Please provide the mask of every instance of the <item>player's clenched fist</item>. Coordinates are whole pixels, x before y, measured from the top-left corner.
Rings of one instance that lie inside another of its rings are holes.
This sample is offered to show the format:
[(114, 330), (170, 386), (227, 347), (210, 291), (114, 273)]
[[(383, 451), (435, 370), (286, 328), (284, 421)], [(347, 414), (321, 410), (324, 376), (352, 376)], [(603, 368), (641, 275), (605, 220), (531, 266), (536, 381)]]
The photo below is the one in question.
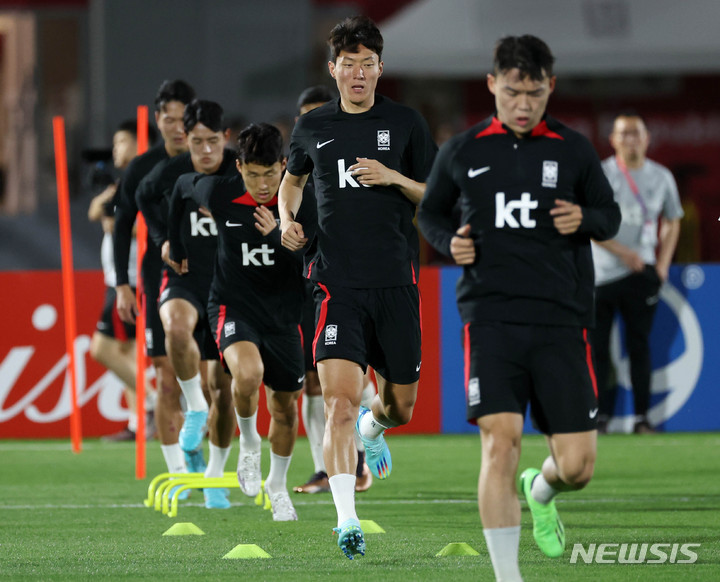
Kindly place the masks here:
[(282, 234), (281, 237), (281, 241), (283, 246), (293, 251), (299, 250), (300, 248), (304, 247), (308, 239), (306, 238), (301, 224), (296, 222), (291, 222), (286, 225), (281, 225)]
[(457, 265), (463, 265), (472, 264), (475, 260), (475, 248), (473, 239), (470, 236), (470, 225), (466, 224), (458, 229), (455, 236), (452, 237), (450, 247), (451, 254)]

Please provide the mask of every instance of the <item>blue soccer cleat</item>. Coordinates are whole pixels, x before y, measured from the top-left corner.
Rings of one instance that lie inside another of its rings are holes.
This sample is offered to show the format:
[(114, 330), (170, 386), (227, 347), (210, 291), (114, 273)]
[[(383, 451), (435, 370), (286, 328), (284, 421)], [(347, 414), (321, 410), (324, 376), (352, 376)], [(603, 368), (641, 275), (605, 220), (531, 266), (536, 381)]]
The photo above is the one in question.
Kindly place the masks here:
[(366, 547), (364, 539), (364, 535), (359, 523), (356, 519), (348, 519), (338, 527), (333, 529), (334, 533), (338, 534), (338, 545), (345, 555), (352, 560), (357, 555), (364, 556)]
[[(182, 491), (181, 491), (178, 496), (178, 500), (183, 501), (188, 499), (190, 495), (191, 491), (190, 489), (186, 489)], [(169, 497), (172, 498), (175, 492), (179, 487), (180, 486), (174, 486), (176, 487), (172, 487), (169, 493)]]
[(374, 439), (367, 438), (360, 433), (360, 422), (364, 415), (370, 413), (370, 409), (361, 406), (358, 418), (355, 426), (356, 432), (360, 438), (365, 448), (366, 462), (371, 471), (374, 476), (381, 480), (386, 479), (390, 475), (392, 468), (391, 454), (382, 434)]
[(188, 472), (195, 473), (204, 473), (207, 467), (203, 454), (202, 447), (189, 452), (184, 450), (184, 455)]
[(205, 507), (209, 509), (225, 509), (230, 508), (231, 505), (228, 498), (228, 490), (225, 488), (205, 488), (204, 491)]
[(195, 450), (201, 445), (207, 426), (208, 411), (186, 411), (184, 422), (179, 434), (179, 443), (182, 450), (186, 452), (191, 452)]

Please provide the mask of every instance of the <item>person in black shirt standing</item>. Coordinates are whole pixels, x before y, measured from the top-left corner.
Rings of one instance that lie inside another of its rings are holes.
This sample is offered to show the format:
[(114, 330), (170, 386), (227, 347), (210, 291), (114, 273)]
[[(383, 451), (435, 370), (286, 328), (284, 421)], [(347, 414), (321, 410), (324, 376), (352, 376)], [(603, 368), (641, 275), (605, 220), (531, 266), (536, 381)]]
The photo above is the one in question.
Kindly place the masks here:
[[(313, 347), (327, 412), (324, 446), (325, 463), (337, 512), (338, 545), (349, 558), (365, 553), (365, 540), (357, 518), (354, 501), (357, 454), (354, 444), (353, 423), (365, 446), (367, 463), (375, 477), (385, 480), (391, 472), (391, 457), (383, 436), (384, 430), (410, 421), (415, 403), (421, 362), (420, 306), (417, 286), (419, 245), (413, 220), (436, 149), (425, 122), (417, 112), (374, 93), (382, 69), (383, 39), (375, 23), (363, 16), (346, 19), (332, 29), (328, 43), (331, 49), (330, 74), (336, 80), (340, 98), (300, 117), (293, 131), (288, 168), (280, 189), (280, 213), (283, 244), (292, 250), (304, 247), (311, 239), (296, 215), (308, 175), (313, 172), (318, 212), (318, 230), (306, 256), (306, 276), (316, 284), (317, 324)], [(363, 374), (369, 364), (375, 370), (379, 391), (370, 410), (359, 406), (364, 385)]]
[[(191, 471), (204, 472), (206, 477), (222, 477), (235, 425), (231, 401), (230, 378), (223, 370), (207, 319), (206, 310), (216, 249), (216, 227), (214, 221), (196, 205), (188, 204), (178, 221), (193, 269), (186, 274), (179, 275), (167, 265), (163, 268), (158, 302), (167, 351), (187, 405), (182, 430), (173, 432), (173, 442), (163, 441), (163, 450), (166, 454), (172, 446), (174, 456), (180, 455), (177, 444), (184, 453)], [(190, 151), (158, 164), (136, 190), (136, 201), (147, 222), (149, 237), (162, 252), (163, 259), (167, 262), (169, 251), (167, 217), (169, 201), (174, 190), (192, 188), (196, 175), (225, 175), (236, 174), (233, 151), (224, 148), (226, 138), (222, 107), (213, 101), (195, 100), (186, 106), (183, 119)], [(229, 508), (230, 504), (224, 489), (204, 488), (206, 508)], [(163, 396), (166, 409), (180, 410), (180, 390), (173, 393), (166, 392)], [(207, 468), (202, 459), (202, 441), (207, 427), (210, 435), (210, 454)], [(204, 392), (208, 393), (211, 403), (210, 408)]]
[[(238, 479), (243, 493), (253, 497), (261, 491), (260, 438), (255, 427), (260, 385), (264, 382), (271, 421), (268, 438), (271, 444), (270, 472), (265, 482), (265, 492), (271, 501), (274, 521), (297, 521), (297, 515), (287, 491), (287, 471), (290, 463), (298, 426), (297, 402), (304, 379), (304, 360), (299, 326), (304, 298), (304, 282), (302, 276), (302, 252), (291, 252), (282, 246), (277, 225), (277, 192), (285, 165), (281, 133), (268, 123), (248, 126), (239, 135), (237, 147), (237, 166), (240, 174), (230, 178), (200, 177), (192, 191), (174, 192), (170, 207), (170, 254), (177, 270), (187, 255), (184, 244), (178, 237), (176, 223), (188, 196), (212, 213), (218, 227), (218, 249), (208, 305), (208, 312), (218, 347), (233, 378), (233, 396), (240, 429), (240, 452), (238, 462)], [(308, 216), (308, 224), (314, 223), (314, 216)]]
[[(418, 217), (422, 232), (433, 246), (465, 267), (457, 288), (457, 301), (465, 328), (467, 420), (479, 426), (482, 440), (482, 460), (478, 490), (479, 510), (497, 580), (519, 580), (518, 547), (520, 532), (520, 509), (515, 486), (525, 411), (529, 402), (536, 427), (547, 436), (550, 452), (541, 469), (527, 469), (521, 476), (522, 490), (533, 515), (535, 540), (546, 556), (559, 557), (564, 550), (565, 536), (553, 499), (558, 492), (584, 488), (592, 477), (596, 454), (597, 391), (586, 330), (593, 325), (593, 266), (589, 239), (605, 240), (613, 236), (620, 224), (620, 212), (591, 144), (583, 137), (544, 113), (556, 82), (552, 70), (554, 58), (545, 42), (533, 36), (501, 38), (495, 50), (494, 72), (487, 77), (489, 90), (495, 95), (496, 114), (453, 138), (442, 147), (430, 175)], [(453, 206), (460, 200), (461, 226), (452, 223)]]

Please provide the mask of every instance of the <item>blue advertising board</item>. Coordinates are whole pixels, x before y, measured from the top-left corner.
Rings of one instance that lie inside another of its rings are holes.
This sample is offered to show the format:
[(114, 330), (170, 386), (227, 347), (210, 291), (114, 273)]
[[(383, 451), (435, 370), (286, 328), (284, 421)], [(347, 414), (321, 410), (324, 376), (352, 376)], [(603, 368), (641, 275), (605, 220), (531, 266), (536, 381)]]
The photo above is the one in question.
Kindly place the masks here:
[[(675, 265), (671, 267), (669, 279), (662, 288), (651, 336), (651, 351), (653, 368), (651, 406), (649, 413), (650, 423), (662, 431), (720, 431), (720, 360), (716, 346), (720, 340), (720, 265)], [(441, 425), (443, 433), (465, 433), (479, 430), (465, 420), (464, 357), (462, 342), (462, 328), (455, 301), (455, 285), (461, 272), (459, 267), (442, 268), (440, 276), (441, 357), (442, 409)], [(634, 422), (628, 360), (623, 339), (623, 326), (618, 318), (611, 334), (611, 351), (616, 369), (616, 379), (619, 387), (614, 416), (609, 426), (609, 432), (629, 432)], [(533, 432), (532, 427), (526, 421), (526, 431)]]

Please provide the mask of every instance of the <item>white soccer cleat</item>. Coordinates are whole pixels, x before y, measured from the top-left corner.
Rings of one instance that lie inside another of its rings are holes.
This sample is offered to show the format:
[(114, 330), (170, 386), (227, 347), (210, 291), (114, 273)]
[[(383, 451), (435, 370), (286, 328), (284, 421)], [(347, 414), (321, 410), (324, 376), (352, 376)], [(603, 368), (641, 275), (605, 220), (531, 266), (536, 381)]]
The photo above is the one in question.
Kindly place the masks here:
[(238, 461), (237, 475), (240, 488), (244, 494), (250, 497), (255, 497), (260, 493), (261, 487), (261, 451), (244, 451), (241, 445)]
[(265, 491), (270, 500), (274, 521), (297, 521), (298, 517), (292, 502), (287, 491), (286, 490), (276, 493), (271, 494), (265, 486)]

